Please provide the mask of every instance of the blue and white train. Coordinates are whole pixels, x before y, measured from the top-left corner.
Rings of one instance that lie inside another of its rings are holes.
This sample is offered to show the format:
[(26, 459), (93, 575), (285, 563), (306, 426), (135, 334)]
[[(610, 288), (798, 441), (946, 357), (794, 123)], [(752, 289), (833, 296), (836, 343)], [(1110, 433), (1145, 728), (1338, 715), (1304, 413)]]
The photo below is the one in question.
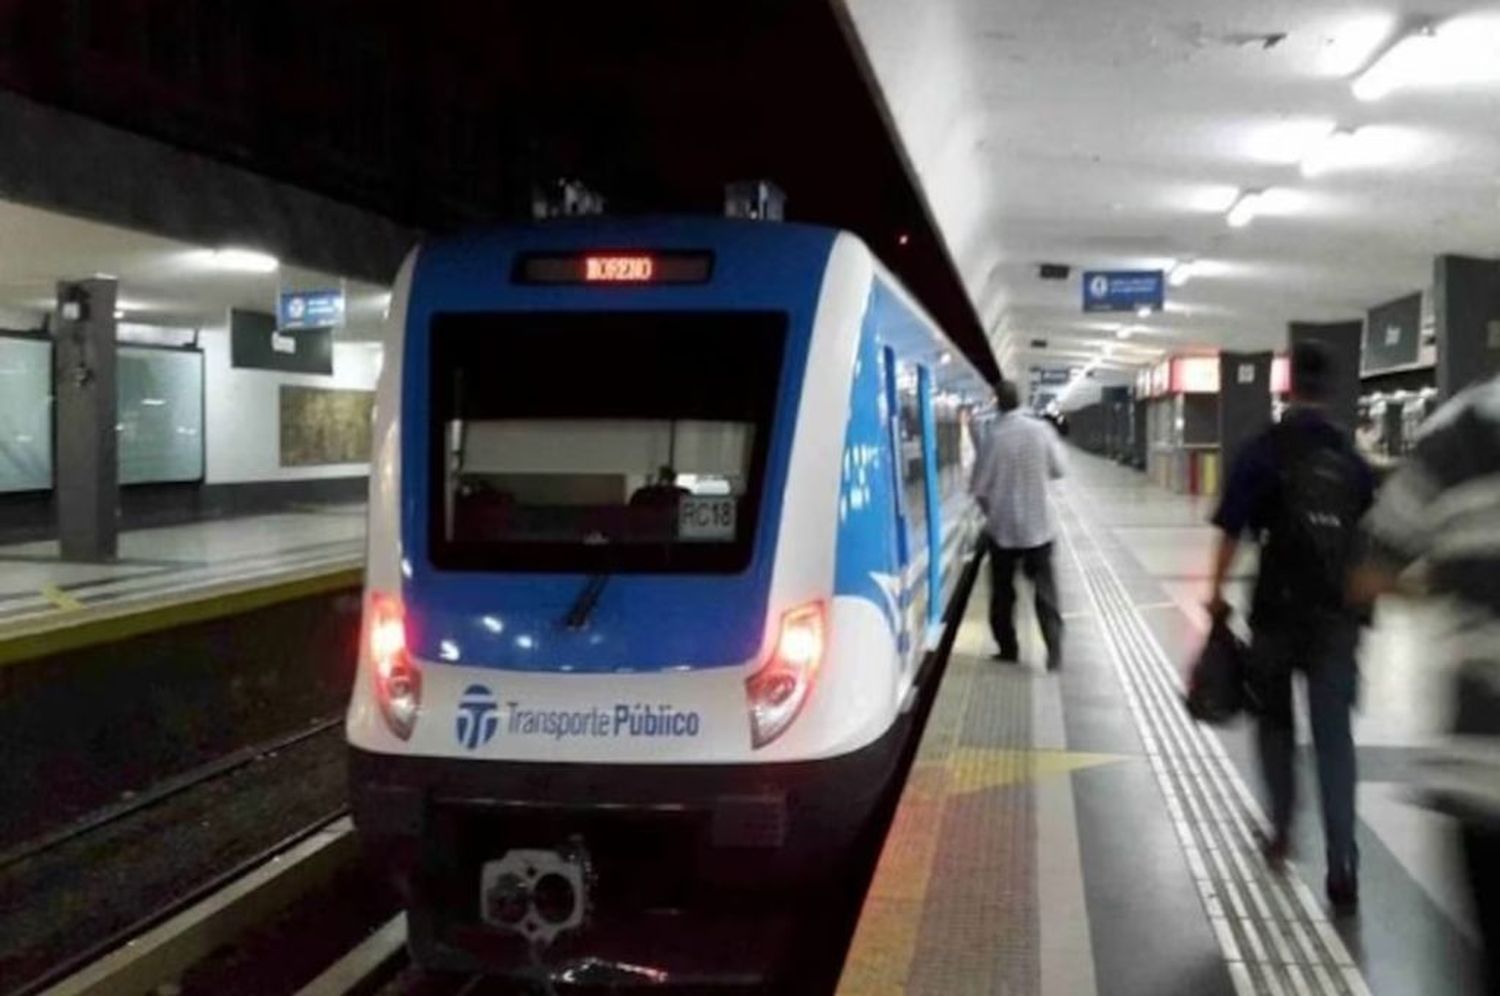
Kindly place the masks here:
[[(542, 949), (553, 964), (623, 963), (682, 973), (684, 931), (713, 935), (715, 901), (811, 881), (839, 864), (891, 783), (910, 712), (980, 531), (977, 511), (964, 486), (974, 453), (971, 419), (990, 392), (980, 376), (855, 236), (817, 227), (710, 219), (585, 220), (518, 227), (424, 244), (401, 269), (390, 308), (376, 409), (365, 606), (358, 674), (347, 721), (354, 815), (364, 841), (393, 866), (407, 890), (412, 950), (424, 964), (463, 969), (523, 967)], [(729, 975), (742, 944), (692, 946)]]

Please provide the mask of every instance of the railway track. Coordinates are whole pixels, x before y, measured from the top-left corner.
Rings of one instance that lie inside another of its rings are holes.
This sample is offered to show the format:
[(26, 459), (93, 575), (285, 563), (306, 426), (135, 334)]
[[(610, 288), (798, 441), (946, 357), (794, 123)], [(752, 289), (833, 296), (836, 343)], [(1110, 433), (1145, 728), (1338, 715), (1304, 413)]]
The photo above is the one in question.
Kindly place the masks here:
[(352, 824), (343, 810), (285, 839), (103, 942), (92, 947), (10, 994), (14, 996), (124, 996), (156, 992), (175, 984), (189, 968), (260, 921), (277, 913), (355, 859), (356, 849)]
[(214, 780), (223, 778), (270, 756), (335, 731), (343, 722), (342, 716), (315, 720), (307, 728), (239, 749), (219, 759), (163, 781), (145, 791), (98, 810), (57, 830), (0, 852), (0, 872), (131, 816), (158, 805)]
[[(303, 729), (251, 745), (177, 776), (65, 826), (0, 853), (0, 888), (7, 896), (0, 909), (0, 995), (25, 996), (51, 990), (123, 948), (141, 948), (141, 941), (191, 908), (300, 849), (335, 855), (354, 848), (330, 831), (346, 815), (341, 792), (321, 803), (318, 792), (307, 793), (275, 820), (261, 814), (288, 806), (281, 790), (318, 766), (327, 766), (331, 739), (339, 735), (340, 719), (318, 719)], [(250, 815), (222, 810), (223, 800), (238, 797), (255, 802), (244, 807)], [(187, 831), (163, 835), (164, 826)], [(88, 991), (117, 992), (122, 989), (107, 987)]]

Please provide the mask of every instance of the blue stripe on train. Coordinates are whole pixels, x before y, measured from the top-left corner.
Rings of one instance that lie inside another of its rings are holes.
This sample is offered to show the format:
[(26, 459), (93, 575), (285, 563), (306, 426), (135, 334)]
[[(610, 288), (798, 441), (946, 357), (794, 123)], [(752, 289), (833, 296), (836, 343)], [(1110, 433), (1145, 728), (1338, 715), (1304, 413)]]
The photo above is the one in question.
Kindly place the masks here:
[(862, 325), (851, 385), (849, 416), (842, 458), (834, 589), (837, 596), (864, 598), (880, 609), (898, 642), (906, 639), (902, 623), (905, 605), (911, 594), (902, 583), (896, 534), (897, 517), (894, 478), (896, 471), (891, 448), (891, 414), (886, 395), (886, 353), (878, 330), (892, 318), (884, 309), (898, 302), (877, 284), (873, 289)]

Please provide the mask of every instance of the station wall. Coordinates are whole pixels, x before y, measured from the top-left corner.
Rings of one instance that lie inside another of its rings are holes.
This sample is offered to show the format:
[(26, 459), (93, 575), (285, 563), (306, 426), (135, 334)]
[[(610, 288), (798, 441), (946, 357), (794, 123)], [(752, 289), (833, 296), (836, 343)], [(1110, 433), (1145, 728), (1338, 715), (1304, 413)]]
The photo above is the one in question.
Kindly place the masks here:
[(363, 342), (334, 342), (334, 373), (330, 376), (295, 374), (263, 370), (234, 368), (230, 361), (230, 342), (227, 328), (204, 330), (199, 337), (205, 360), (206, 485), (354, 477), (368, 475), (369, 463), (282, 467), (280, 448), (280, 389), (284, 385), (363, 390), (374, 390), (380, 367), (380, 351)]

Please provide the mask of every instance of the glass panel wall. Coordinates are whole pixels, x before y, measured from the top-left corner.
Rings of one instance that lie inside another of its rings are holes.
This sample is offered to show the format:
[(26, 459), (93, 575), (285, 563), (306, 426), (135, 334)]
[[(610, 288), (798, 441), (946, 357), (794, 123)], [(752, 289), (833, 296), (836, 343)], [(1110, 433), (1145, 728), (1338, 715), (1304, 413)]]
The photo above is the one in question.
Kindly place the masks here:
[(203, 427), (203, 357), (196, 351), (128, 346), (119, 347), (117, 410), (119, 480), (121, 484), (196, 482), (204, 476)]
[(50, 489), (52, 485), (52, 346), (46, 339), (0, 336), (0, 493)]

